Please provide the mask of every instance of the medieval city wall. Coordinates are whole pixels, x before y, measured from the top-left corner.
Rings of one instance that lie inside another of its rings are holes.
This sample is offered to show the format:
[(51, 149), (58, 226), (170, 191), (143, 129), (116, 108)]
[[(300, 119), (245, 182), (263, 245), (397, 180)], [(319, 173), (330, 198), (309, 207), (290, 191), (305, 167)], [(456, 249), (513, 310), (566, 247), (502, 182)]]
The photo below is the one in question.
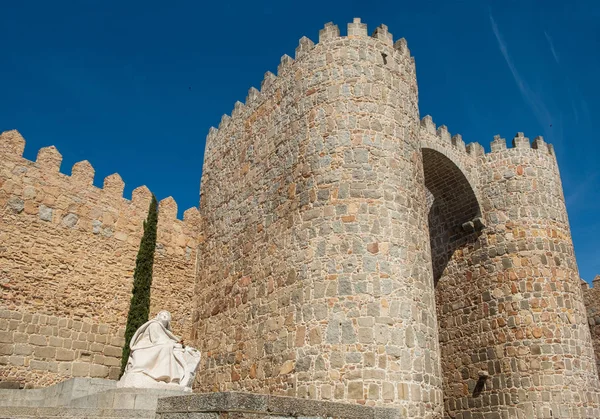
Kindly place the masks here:
[(498, 415), (505, 417), (590, 417), (598, 415), (598, 380), (558, 169), (552, 147), (539, 137), (532, 143), (519, 133), (510, 148), (497, 136), (487, 154), (479, 143), (465, 144), (459, 135), (451, 136), (445, 125), (437, 129), (429, 116), (418, 122), (416, 83), (412, 65), (401, 52), (407, 51), (402, 41), (394, 52), (380, 27), (370, 39), (359, 20), (348, 26), (348, 37), (340, 37), (336, 26), (327, 24), (316, 46), (303, 37), (295, 61), (284, 55), (277, 77), (267, 72), (260, 92), (251, 88), (246, 104), (237, 103), (231, 117), (224, 116), (218, 130), (212, 128), (207, 139), (201, 194), (201, 213), (207, 220), (205, 240), (200, 249), (195, 338), (206, 354), (198, 381), (200, 390), (241, 390), (372, 404), (398, 405), (408, 417), (439, 416), (439, 390), (442, 386), (447, 416)]
[(240, 390), (360, 403), (398, 405), (407, 417), (440, 417), (442, 401), (438, 338), (427, 230), (426, 201), (420, 148), (415, 67), (404, 40), (394, 43), (385, 25), (378, 27), (371, 38), (365, 25), (358, 20), (348, 25), (348, 36), (340, 36), (338, 27), (329, 23), (320, 33), (318, 45), (303, 37), (294, 60), (284, 55), (277, 76), (267, 73), (260, 92), (251, 88), (246, 104), (237, 103), (231, 117), (224, 117), (218, 130), (212, 129), (207, 140), (201, 190), (201, 213), (206, 222), (204, 243), (200, 245), (196, 342), (205, 354), (197, 381), (199, 391)]
[[(445, 411), (447, 415), (500, 414), (509, 417), (598, 417), (598, 379), (573, 248), (558, 168), (552, 147), (539, 137), (532, 143), (520, 133), (513, 139), (513, 147), (507, 147), (504, 139), (495, 137), (489, 154), (478, 144), (468, 145), (468, 154), (453, 154), (463, 145), (446, 137), (446, 148), (438, 147), (447, 129), (437, 130), (438, 150), (466, 175), (462, 182), (445, 182), (459, 196), (464, 188), (472, 187), (478, 203), (470, 209), (461, 204), (471, 199), (447, 199), (441, 192), (439, 219), (431, 217), (436, 200), (429, 215), (433, 255), (438, 247), (449, 249), (436, 286), (436, 295), (444, 386)], [(429, 165), (440, 171), (447, 164), (440, 156), (430, 157), (424, 147), (425, 182)], [(481, 213), (473, 225), (452, 221), (458, 208), (458, 213)], [(442, 247), (434, 243), (435, 235), (448, 238)], [(446, 170), (446, 180), (457, 177), (450, 170)], [(423, 125), (430, 126), (432, 121), (425, 120)], [(476, 158), (474, 167), (470, 161), (472, 157)]]
[[(244, 104), (240, 102), (208, 134), (204, 160), (200, 209), (186, 210), (183, 221), (177, 220), (177, 205), (170, 197), (160, 202), (151, 314), (165, 308), (174, 313), (173, 329), (203, 352), (195, 391), (242, 391), (397, 407), (404, 417), (501, 417), (506, 418), (599, 417), (600, 287), (581, 286), (554, 149), (539, 136), (532, 143), (520, 132), (509, 147), (504, 139), (495, 136), (488, 154), (479, 143), (467, 143), (427, 116), (419, 121), (415, 63), (403, 39), (396, 42), (383, 24), (368, 37), (366, 25), (355, 19), (342, 37), (336, 25), (326, 24), (316, 44), (302, 37), (294, 59), (284, 54), (276, 75), (267, 72), (259, 90), (251, 88)], [(60, 173), (61, 156), (53, 146), (41, 149), (35, 162), (23, 159), (24, 139), (14, 130), (0, 135), (0, 379), (20, 380), (29, 385), (46, 385), (74, 376), (117, 377), (135, 260), (151, 195), (146, 187), (134, 189), (131, 200), (123, 199), (123, 182), (117, 174), (107, 177), (102, 188), (93, 187), (94, 170), (88, 162), (76, 163), (70, 176)]]
[[(61, 155), (53, 146), (40, 149), (35, 163), (22, 157), (25, 141), (17, 131), (7, 131), (0, 135), (0, 288), (2, 295), (0, 302), (0, 378), (24, 381), (28, 385), (45, 385), (74, 376), (117, 377), (124, 332), (131, 294), (135, 261), (151, 196), (147, 187), (135, 188), (131, 201), (123, 198), (124, 183), (117, 174), (107, 177), (102, 188), (93, 187), (94, 168), (86, 161), (75, 164), (70, 176), (60, 173)], [(185, 212), (184, 221), (177, 220), (177, 206), (171, 197), (159, 203), (159, 217), (151, 305), (151, 315), (164, 307), (173, 313), (175, 332), (188, 337), (190, 330), (197, 243), (200, 225), (198, 209), (193, 208)]]
[(485, 302), (481, 330), (487, 331), (488, 326), (494, 331), (481, 334), (478, 348), (483, 349), (485, 339), (495, 344), (495, 353), (489, 352), (490, 344), (486, 344), (486, 354), (481, 349), (476, 362), (493, 362), (497, 377), (488, 379), (491, 383), (491, 395), (498, 394), (498, 402), (504, 411), (520, 413), (527, 417), (600, 417), (599, 398), (600, 387), (586, 315), (559, 170), (553, 148), (539, 136), (532, 142), (519, 132), (512, 141), (512, 147), (507, 147), (504, 139), (496, 137), (491, 146), (492, 152), (482, 157), (484, 163), (480, 178), (486, 227), (473, 249), (473, 265), (481, 267), (478, 272), (473, 271), (474, 278), (486, 288), (481, 295)]
[(582, 290), (584, 298), (584, 302), (587, 310), (587, 318), (591, 333), (595, 353), (595, 357), (598, 370), (600, 371), (600, 275), (597, 275), (592, 282), (592, 288), (586, 282), (582, 281)]

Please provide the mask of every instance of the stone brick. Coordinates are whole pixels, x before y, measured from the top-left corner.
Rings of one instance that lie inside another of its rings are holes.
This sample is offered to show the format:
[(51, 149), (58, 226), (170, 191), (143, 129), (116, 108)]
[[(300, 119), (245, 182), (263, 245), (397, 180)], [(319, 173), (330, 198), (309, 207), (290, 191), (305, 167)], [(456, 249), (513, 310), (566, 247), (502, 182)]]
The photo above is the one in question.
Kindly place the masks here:
[(12, 355), (15, 351), (15, 345), (13, 344), (0, 344), (0, 355)]
[(48, 338), (48, 342), (50, 346), (58, 347), (62, 347), (64, 343), (64, 340), (61, 338), (55, 336), (51, 336)]
[(35, 347), (32, 346), (27, 344), (15, 344), (14, 349), (14, 354), (17, 355), (31, 355), (33, 352)]
[(52, 221), (53, 213), (53, 212), (52, 208), (49, 208), (42, 204), (39, 208), (39, 218), (44, 221)]
[(49, 362), (45, 361), (34, 360), (30, 360), (29, 367), (34, 370), (40, 370), (47, 371), (49, 368)]
[(383, 382), (383, 391), (382, 396), (384, 400), (394, 400), (395, 398), (395, 393), (394, 386), (392, 383), (388, 382)]
[(370, 383), (368, 389), (368, 399), (377, 400), (379, 399), (379, 387), (377, 384), (373, 383)]
[(94, 352), (103, 352), (105, 348), (105, 346), (106, 345), (94, 342), (90, 344), (89, 349)]
[(75, 340), (74, 342), (73, 340), (73, 344), (72, 348), (75, 349), (81, 349), (85, 351), (89, 348), (90, 345), (89, 342), (84, 342), (79, 340)]
[(121, 357), (122, 353), (122, 347), (108, 346), (109, 345), (105, 346), (103, 352), (106, 356), (115, 357)]
[(108, 366), (120, 366), (121, 362), (120, 358), (111, 357), (103, 356), (98, 356), (98, 361), (96, 361), (96, 357), (94, 357), (94, 361), (97, 363)]
[(58, 365), (58, 373), (65, 376), (70, 376), (72, 373), (72, 363), (68, 362), (60, 362)]
[(409, 398), (409, 390), (408, 383), (399, 383), (397, 384), (398, 398), (401, 400), (408, 400)]
[(33, 345), (40, 346), (46, 346), (48, 343), (47, 338), (46, 336), (38, 335), (30, 335), (29, 338), (29, 343)]
[(14, 332), (10, 331), (0, 331), (0, 343), (12, 343), (14, 342), (13, 337)]
[(107, 378), (109, 373), (109, 369), (107, 366), (101, 365), (97, 365), (94, 364), (90, 365), (90, 370), (89, 375), (92, 377), (103, 378)]
[(321, 330), (319, 327), (315, 327), (310, 330), (309, 335), (309, 339), (310, 345), (317, 345), (321, 343), (322, 339), (321, 334)]
[(348, 398), (350, 399), (354, 399), (359, 400), (364, 398), (363, 389), (363, 383), (361, 382), (350, 382), (348, 385)]
[(34, 352), (34, 356), (37, 358), (50, 359), (54, 359), (56, 356), (57, 349), (54, 347), (35, 347)]
[(108, 379), (115, 380), (119, 379), (120, 371), (120, 367), (111, 367), (109, 370), (109, 372)]
[(90, 364), (88, 363), (73, 362), (71, 365), (71, 374), (75, 377), (85, 377), (89, 375), (90, 373)]
[(125, 339), (120, 337), (116, 337), (112, 336), (110, 340), (110, 345), (120, 348), (122, 348), (123, 347), (125, 343)]
[(66, 349), (58, 348), (56, 351), (56, 360), (61, 361), (71, 361), (75, 359), (75, 351)]

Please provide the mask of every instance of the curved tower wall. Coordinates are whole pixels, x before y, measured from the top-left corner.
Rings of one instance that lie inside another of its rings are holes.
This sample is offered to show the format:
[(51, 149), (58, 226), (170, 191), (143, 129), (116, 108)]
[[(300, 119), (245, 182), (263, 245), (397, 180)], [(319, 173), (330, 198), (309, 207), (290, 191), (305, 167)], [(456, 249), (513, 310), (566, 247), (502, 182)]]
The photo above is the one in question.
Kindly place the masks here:
[(598, 378), (572, 241), (560, 175), (553, 148), (538, 137), (531, 146), (528, 138), (519, 133), (513, 140), (513, 149), (505, 149), (504, 139), (496, 139), (492, 146), (493, 152), (485, 156), (486, 171), (482, 171), (480, 179), (485, 198), (483, 204), (488, 230), (484, 233), (488, 243), (482, 243), (482, 252), (487, 251), (495, 266), (496, 272), (480, 272), (480, 277), (490, 279), (490, 299), (487, 303), (490, 313), (496, 310), (497, 328), (495, 334), (499, 355), (502, 348), (500, 385), (504, 387), (504, 403), (508, 399), (529, 417), (600, 417), (598, 406)]
[(303, 37), (294, 60), (284, 55), (276, 77), (268, 72), (259, 92), (251, 88), (246, 104), (237, 103), (231, 118), (225, 115), (218, 130), (212, 129), (208, 137), (201, 191), (201, 212), (205, 220), (205, 237), (199, 248), (195, 339), (205, 355), (197, 381), (200, 391), (237, 390), (399, 406), (407, 417), (440, 417), (442, 400), (439, 349), (427, 224), (427, 212), (418, 129), (417, 89), (414, 62), (403, 39), (395, 43), (384, 25), (379, 27), (370, 38), (359, 19), (348, 25), (348, 36), (340, 37), (338, 27), (329, 23), (320, 33), (318, 45)]
[[(506, 417), (540, 418), (557, 417), (600, 417), (598, 406), (598, 378), (583, 301), (559, 172), (552, 148), (539, 137), (530, 145), (529, 140), (520, 133), (513, 141), (513, 148), (507, 148), (504, 139), (496, 138), (492, 145), (492, 152), (479, 157), (479, 193), (485, 226), (473, 241), (455, 254), (437, 289), (439, 319), (445, 384), (444, 391), (447, 414), (463, 417), (476, 413), (496, 412)], [(457, 287), (451, 292), (449, 285)]]

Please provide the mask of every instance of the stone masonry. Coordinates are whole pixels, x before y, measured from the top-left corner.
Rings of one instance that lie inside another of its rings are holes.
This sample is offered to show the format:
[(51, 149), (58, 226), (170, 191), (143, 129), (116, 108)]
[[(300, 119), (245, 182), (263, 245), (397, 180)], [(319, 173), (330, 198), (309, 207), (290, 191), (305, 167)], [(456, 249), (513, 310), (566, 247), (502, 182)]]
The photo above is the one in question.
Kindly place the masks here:
[(397, 406), (405, 417), (501, 418), (600, 417), (598, 394), (600, 387), (572, 244), (560, 177), (553, 149), (540, 136), (532, 142), (519, 132), (509, 148), (503, 138), (495, 137), (488, 155), (478, 143), (465, 144), (460, 135), (452, 136), (444, 125), (437, 128), (429, 116), (419, 120), (415, 64), (403, 38), (395, 42), (384, 24), (368, 36), (366, 26), (357, 19), (348, 25), (346, 37), (331, 22), (320, 31), (318, 44), (302, 37), (293, 59), (284, 54), (276, 75), (267, 72), (259, 90), (251, 88), (245, 103), (236, 103), (231, 116), (224, 115), (218, 128), (209, 131), (204, 159), (200, 211), (204, 222), (204, 241), (200, 243), (193, 336), (205, 355), (197, 383), (198, 391), (249, 391), (373, 405)]
[(590, 327), (595, 354), (595, 357), (598, 369), (600, 372), (600, 275), (597, 275), (592, 282), (592, 286), (591, 289), (585, 281), (582, 281), (582, 286), (584, 301), (587, 311), (587, 319)]
[[(336, 24), (325, 24), (316, 43), (303, 36), (293, 58), (283, 55), (276, 75), (267, 72), (259, 90), (250, 88), (245, 103), (237, 102), (230, 116), (224, 115), (218, 128), (210, 128), (205, 147), (200, 208), (186, 211), (183, 222), (176, 219), (177, 207), (171, 198), (161, 201), (152, 309), (168, 308), (181, 323), (174, 326), (204, 353), (194, 389), (199, 392), (249, 392), (395, 408), (403, 418), (582, 418), (599, 417), (600, 307), (598, 288), (581, 287), (554, 148), (538, 136), (532, 141), (519, 132), (509, 144), (497, 135), (488, 154), (479, 143), (465, 144), (461, 136), (419, 114), (415, 62), (404, 39), (395, 41), (384, 24), (368, 35), (366, 24), (355, 18), (343, 36)], [(93, 170), (87, 161), (75, 164), (70, 177), (59, 173), (60, 155), (53, 147), (41, 149), (36, 163), (21, 158), (24, 142), (16, 131), (2, 133), (0, 148), (0, 286), (3, 292), (0, 315), (0, 376), (42, 386), (72, 376), (116, 377), (133, 267), (150, 193), (144, 186), (134, 190), (131, 201), (122, 198), (123, 184), (118, 175), (108, 176), (102, 189), (92, 186)]]
[[(0, 305), (0, 379), (19, 380), (28, 385), (45, 385), (78, 376), (117, 378), (124, 330), (131, 293), (133, 271), (151, 195), (145, 186), (134, 189), (131, 202), (122, 197), (124, 184), (117, 173), (106, 178), (102, 190), (93, 186), (94, 168), (86, 161), (75, 164), (69, 177), (59, 172), (62, 157), (54, 147), (41, 148), (35, 163), (21, 157), (26, 143), (17, 131), (8, 131), (0, 135), (0, 290), (2, 294)], [(177, 333), (189, 335), (191, 318), (197, 242), (200, 237), (200, 220), (197, 208), (187, 210), (183, 221), (177, 220), (177, 206), (171, 197), (159, 203), (159, 218), (151, 306), (152, 314), (163, 308), (170, 310), (177, 322), (174, 326)]]

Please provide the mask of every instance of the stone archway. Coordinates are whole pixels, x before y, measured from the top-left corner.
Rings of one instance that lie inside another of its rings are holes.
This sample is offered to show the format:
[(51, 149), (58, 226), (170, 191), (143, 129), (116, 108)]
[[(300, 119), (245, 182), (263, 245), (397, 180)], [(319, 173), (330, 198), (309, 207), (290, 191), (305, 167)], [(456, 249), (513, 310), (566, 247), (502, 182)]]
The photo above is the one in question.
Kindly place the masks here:
[(481, 213), (477, 198), (472, 186), (466, 177), (455, 163), (441, 153), (432, 149), (422, 148), (426, 191), (429, 214), (429, 224), (434, 280), (436, 285), (441, 278), (448, 263), (457, 249), (463, 247), (477, 228)]
[(467, 382), (464, 367), (469, 363), (462, 360), (465, 355), (463, 345), (478, 336), (478, 330), (465, 330), (464, 325), (470, 321), (469, 314), (477, 312), (474, 308), (480, 303), (475, 294), (470, 292), (474, 287), (469, 270), (469, 254), (480, 233), (481, 225), (481, 211), (476, 192), (462, 170), (448, 157), (438, 151), (428, 148), (422, 148), (425, 185), (427, 194), (428, 214), (431, 253), (441, 356), (446, 417), (456, 408), (452, 404), (458, 395), (464, 397), (473, 393), (475, 389)]

